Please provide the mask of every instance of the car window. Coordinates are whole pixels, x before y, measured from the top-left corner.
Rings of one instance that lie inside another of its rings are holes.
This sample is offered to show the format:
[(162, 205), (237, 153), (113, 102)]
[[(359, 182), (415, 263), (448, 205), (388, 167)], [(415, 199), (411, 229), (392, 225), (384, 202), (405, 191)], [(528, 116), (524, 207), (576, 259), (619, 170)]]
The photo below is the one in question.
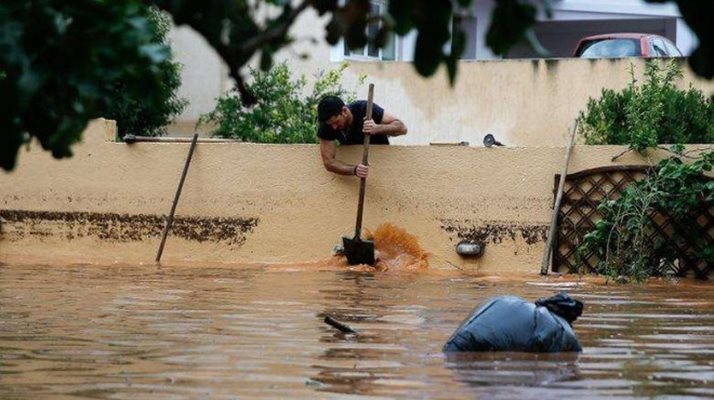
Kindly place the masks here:
[(663, 40), (663, 41), (666, 47), (668, 55), (672, 57), (680, 57), (683, 55), (682, 54), (679, 50), (671, 41), (664, 39)]
[(664, 42), (661, 39), (655, 38), (653, 39), (652, 40), (652, 52), (650, 55), (654, 57), (667, 57), (668, 55)]
[(603, 58), (626, 57), (634, 57), (641, 56), (640, 44), (638, 39), (605, 39), (601, 40), (588, 42), (583, 45), (579, 56), (583, 58)]

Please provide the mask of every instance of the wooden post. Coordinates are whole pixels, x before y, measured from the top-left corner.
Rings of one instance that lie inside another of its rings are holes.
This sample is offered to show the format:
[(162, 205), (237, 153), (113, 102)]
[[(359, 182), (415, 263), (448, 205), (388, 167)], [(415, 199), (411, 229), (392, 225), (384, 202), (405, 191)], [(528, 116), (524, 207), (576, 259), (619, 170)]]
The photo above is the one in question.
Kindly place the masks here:
[(561, 204), (565, 178), (567, 174), (569, 160), (578, 124), (576, 120), (572, 130), (565, 154), (565, 159), (560, 178), (550, 226), (541, 266), (540, 275), (548, 275), (548, 266), (552, 250), (553, 238), (556, 233), (557, 223), (557, 216), (560, 205)]

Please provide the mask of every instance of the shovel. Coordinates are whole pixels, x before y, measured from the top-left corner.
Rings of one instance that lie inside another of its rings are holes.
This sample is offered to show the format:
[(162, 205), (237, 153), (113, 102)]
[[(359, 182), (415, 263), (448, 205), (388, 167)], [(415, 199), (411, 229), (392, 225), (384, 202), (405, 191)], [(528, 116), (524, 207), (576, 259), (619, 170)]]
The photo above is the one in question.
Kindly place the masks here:
[[(348, 261), (349, 265), (364, 264), (372, 265), (375, 263), (374, 254), (374, 241), (364, 240), (360, 237), (362, 224), (364, 200), (366, 185), (366, 178), (360, 178), (360, 186), (359, 199), (357, 213), (355, 233), (354, 238), (343, 236), (343, 249)], [(372, 119), (374, 84), (369, 84), (369, 90), (366, 114), (366, 120)], [(368, 165), (368, 155), (370, 135), (364, 133), (363, 152), (362, 164)]]

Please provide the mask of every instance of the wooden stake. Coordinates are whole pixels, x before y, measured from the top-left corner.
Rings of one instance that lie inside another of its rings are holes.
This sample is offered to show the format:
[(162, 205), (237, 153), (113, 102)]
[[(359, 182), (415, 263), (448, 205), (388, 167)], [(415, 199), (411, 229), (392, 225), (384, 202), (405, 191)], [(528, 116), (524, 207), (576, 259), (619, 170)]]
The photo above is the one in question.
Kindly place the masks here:
[(540, 273), (542, 275), (548, 275), (548, 266), (552, 250), (553, 240), (555, 233), (556, 235), (557, 221), (557, 215), (562, 199), (562, 194), (564, 186), (565, 178), (567, 174), (569, 160), (578, 124), (576, 120), (572, 130), (565, 154), (565, 161), (561, 172), (557, 191), (556, 200), (554, 205), (552, 217), (545, 249), (542, 261)]
[(191, 160), (198, 137), (198, 133), (195, 133), (192, 140), (190, 148), (182, 173), (172, 206), (164, 230), (163, 230), (161, 242), (157, 253), (155, 261), (160, 262), (167, 236), (172, 224), (177, 205)]

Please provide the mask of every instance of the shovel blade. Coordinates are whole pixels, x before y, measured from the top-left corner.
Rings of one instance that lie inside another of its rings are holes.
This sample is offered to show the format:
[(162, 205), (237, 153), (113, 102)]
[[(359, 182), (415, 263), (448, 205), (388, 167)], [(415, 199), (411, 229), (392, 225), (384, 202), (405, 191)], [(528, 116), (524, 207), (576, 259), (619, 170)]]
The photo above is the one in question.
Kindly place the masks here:
[(374, 241), (363, 240), (358, 237), (353, 238), (343, 237), (343, 243), (344, 253), (347, 258), (349, 265), (365, 264), (374, 265), (375, 261), (374, 254)]

